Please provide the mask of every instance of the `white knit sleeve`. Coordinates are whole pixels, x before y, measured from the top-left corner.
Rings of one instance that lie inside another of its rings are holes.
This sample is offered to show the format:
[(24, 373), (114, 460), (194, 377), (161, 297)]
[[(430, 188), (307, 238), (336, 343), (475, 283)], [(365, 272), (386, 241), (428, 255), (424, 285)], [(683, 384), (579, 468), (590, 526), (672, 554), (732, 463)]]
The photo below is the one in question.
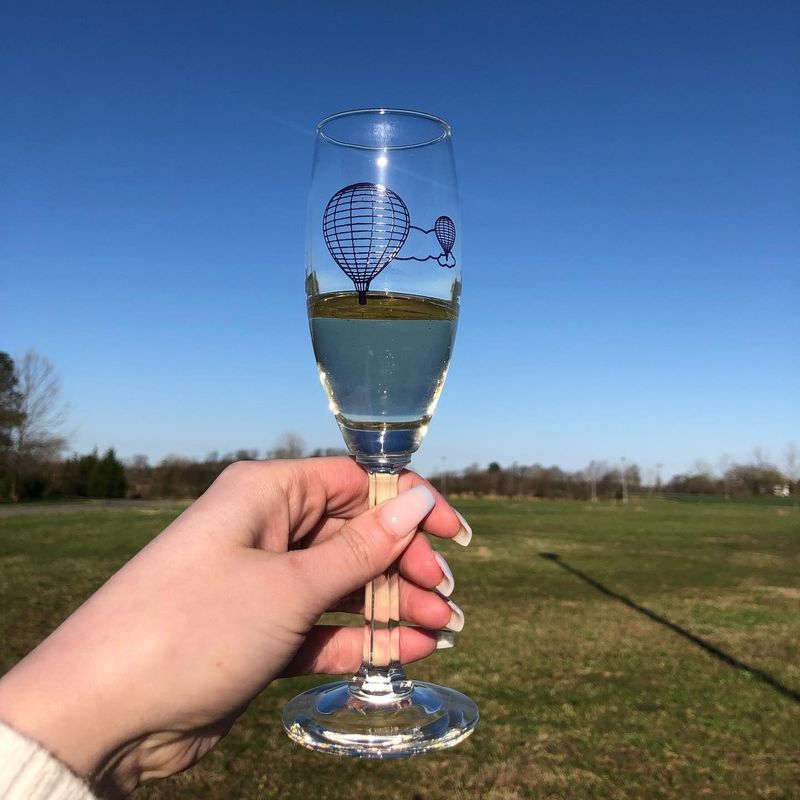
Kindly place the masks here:
[(69, 769), (36, 743), (26, 738), (0, 721), (0, 800), (96, 800), (84, 782), (74, 775)]

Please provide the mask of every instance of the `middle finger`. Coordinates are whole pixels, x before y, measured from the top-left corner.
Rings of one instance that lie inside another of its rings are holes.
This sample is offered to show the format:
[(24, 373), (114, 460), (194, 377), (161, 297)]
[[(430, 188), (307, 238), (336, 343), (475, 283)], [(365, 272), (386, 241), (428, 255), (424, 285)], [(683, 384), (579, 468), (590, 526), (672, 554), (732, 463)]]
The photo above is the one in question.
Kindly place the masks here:
[[(430, 629), (443, 629), (460, 632), (464, 625), (464, 616), (462, 610), (451, 600), (444, 598), (437, 593), (420, 587), (401, 577), (399, 583), (399, 614), (402, 621)], [(364, 599), (363, 592), (359, 591), (344, 598), (329, 611), (364, 614)]]

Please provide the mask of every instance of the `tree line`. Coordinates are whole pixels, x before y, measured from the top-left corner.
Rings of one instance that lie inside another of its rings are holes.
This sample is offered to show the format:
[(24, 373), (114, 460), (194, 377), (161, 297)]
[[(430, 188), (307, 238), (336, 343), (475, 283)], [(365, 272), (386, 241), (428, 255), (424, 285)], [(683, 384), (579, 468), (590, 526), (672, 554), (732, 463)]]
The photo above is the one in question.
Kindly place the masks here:
[(737, 496), (793, 495), (800, 494), (798, 463), (794, 446), (788, 445), (784, 470), (763, 459), (756, 459), (751, 463), (729, 463), (718, 475), (705, 466), (662, 482), (658, 470), (652, 470), (644, 477), (639, 465), (630, 463), (610, 464), (604, 461), (592, 461), (583, 469), (570, 471), (553, 466), (515, 464), (505, 467), (494, 461), (484, 469), (477, 464), (458, 472), (441, 472), (430, 479), (445, 494), (484, 497), (522, 497), (583, 500), (587, 501), (610, 500), (627, 501), (629, 496), (658, 496), (680, 494)]
[[(676, 494), (721, 495), (732, 497), (772, 495), (777, 487), (786, 487), (788, 495), (800, 494), (800, 482), (769, 463), (732, 464), (722, 475), (699, 471), (674, 476), (663, 484), (652, 476), (646, 482), (637, 464), (612, 466), (605, 462), (593, 462), (582, 470), (570, 471), (554, 466), (512, 464), (506, 468), (493, 461), (485, 468), (473, 465), (463, 470), (442, 472), (431, 477), (432, 483), (447, 496), (565, 499), (589, 501), (627, 501), (629, 497), (660, 496)], [(18, 485), (19, 500), (33, 500), (76, 497), (85, 498), (185, 499), (200, 496), (227, 466), (236, 461), (264, 458), (292, 458), (341, 455), (346, 451), (333, 449), (307, 451), (298, 435), (289, 435), (269, 450), (244, 449), (223, 454), (214, 452), (199, 460), (171, 454), (153, 465), (143, 454), (122, 462), (111, 448), (102, 455), (96, 452), (43, 463), (26, 473)]]
[(220, 455), (217, 451), (210, 453), (203, 459), (193, 459), (178, 455), (170, 455), (155, 464), (151, 464), (145, 455), (136, 456), (125, 463), (125, 472), (127, 480), (129, 497), (143, 499), (170, 498), (180, 499), (196, 497), (203, 493), (227, 466), (237, 461), (250, 460), (330, 456), (347, 454), (345, 450), (336, 448), (307, 450), (305, 443), (299, 435), (285, 432), (272, 447), (262, 452), (257, 449), (242, 449)]
[[(122, 461), (113, 450), (64, 457), (68, 438), (62, 433), (67, 407), (62, 401), (59, 378), (51, 362), (31, 350), (16, 362), (6, 353), (0, 352), (0, 502), (62, 498), (194, 498), (203, 493), (225, 467), (236, 461), (264, 458), (293, 458), (347, 454), (340, 448), (308, 450), (305, 441), (296, 433), (284, 433), (268, 450), (247, 449), (221, 454), (214, 452), (199, 460), (173, 454), (152, 465), (144, 454)], [(724, 458), (716, 471), (701, 461), (688, 473), (675, 475), (662, 484), (659, 468), (645, 473), (636, 463), (592, 461), (583, 469), (571, 471), (539, 464), (502, 466), (496, 461), (483, 468), (476, 464), (460, 471), (442, 471), (430, 479), (444, 494), (505, 497), (563, 498), (593, 501), (617, 499), (626, 502), (630, 494), (659, 495), (665, 493), (736, 496), (800, 493), (797, 447), (790, 443), (781, 469), (756, 450), (751, 462), (738, 464)]]

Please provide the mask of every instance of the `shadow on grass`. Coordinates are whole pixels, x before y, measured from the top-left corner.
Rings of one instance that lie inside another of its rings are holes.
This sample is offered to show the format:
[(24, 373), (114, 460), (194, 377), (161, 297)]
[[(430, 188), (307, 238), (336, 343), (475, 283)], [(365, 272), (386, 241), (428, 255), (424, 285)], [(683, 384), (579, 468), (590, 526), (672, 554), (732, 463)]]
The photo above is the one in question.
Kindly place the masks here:
[(743, 671), (796, 703), (800, 704), (800, 693), (788, 687), (767, 672), (746, 663), (663, 616), (610, 589), (587, 574), (565, 562), (557, 553), (540, 552), (539, 556), (554, 563), (566, 571), (574, 575), (598, 591), (659, 624), (666, 627), (702, 649), (720, 661), (731, 667)]

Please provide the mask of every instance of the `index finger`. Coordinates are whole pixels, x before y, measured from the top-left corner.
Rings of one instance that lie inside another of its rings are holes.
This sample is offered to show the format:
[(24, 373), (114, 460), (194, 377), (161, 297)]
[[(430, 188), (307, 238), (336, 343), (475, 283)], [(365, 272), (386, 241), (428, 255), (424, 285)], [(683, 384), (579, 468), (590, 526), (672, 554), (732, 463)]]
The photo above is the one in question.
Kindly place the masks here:
[(431, 483), (413, 471), (405, 471), (400, 475), (399, 486), (399, 491), (405, 491), (419, 485), (424, 485), (433, 493), (435, 500), (435, 505), (420, 527), (426, 532), (441, 538), (452, 539), (457, 543), (463, 546), (467, 546), (472, 538), (472, 529), (461, 514), (453, 508)]
[[(296, 523), (292, 533), (292, 539), (295, 543), (313, 532), (314, 541), (321, 540), (337, 530), (344, 521), (359, 515), (369, 508), (369, 481), (367, 471), (349, 457), (323, 457), (304, 459), (285, 463), (292, 468), (296, 483), (303, 485), (303, 491), (298, 493), (302, 499), (302, 505), (310, 518), (301, 522), (302, 512), (293, 515)], [(421, 484), (426, 486), (434, 496), (435, 506), (420, 526), (424, 531), (438, 537), (451, 539), (466, 547), (472, 536), (471, 528), (462, 515), (452, 507), (431, 483), (413, 471), (405, 470), (399, 476), (398, 491), (403, 492)]]

